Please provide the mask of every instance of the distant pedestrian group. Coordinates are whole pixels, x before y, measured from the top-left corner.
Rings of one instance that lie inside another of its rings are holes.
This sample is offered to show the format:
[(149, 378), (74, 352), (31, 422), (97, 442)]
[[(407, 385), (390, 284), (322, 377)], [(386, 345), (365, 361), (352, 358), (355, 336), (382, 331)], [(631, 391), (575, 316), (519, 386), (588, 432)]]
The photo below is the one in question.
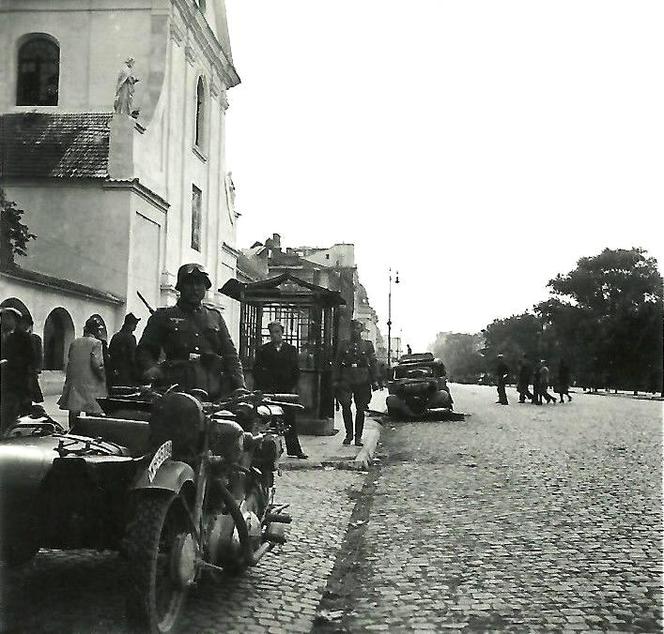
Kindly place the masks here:
[[(524, 354), (520, 360), (517, 372), (517, 391), (519, 395), (519, 403), (525, 403), (528, 399), (532, 404), (541, 405), (545, 403), (555, 403), (559, 400), (561, 404), (565, 402), (565, 396), (570, 402), (572, 398), (569, 393), (570, 379), (570, 368), (563, 358), (559, 363), (558, 370), (555, 382), (553, 386), (553, 391), (558, 394), (558, 399), (549, 392), (551, 386), (551, 373), (546, 360), (542, 359), (533, 366), (527, 354)], [(504, 405), (508, 404), (506, 385), (509, 374), (509, 369), (502, 354), (498, 354), (496, 368), (498, 403)], [(529, 390), (532, 384), (532, 392)]]

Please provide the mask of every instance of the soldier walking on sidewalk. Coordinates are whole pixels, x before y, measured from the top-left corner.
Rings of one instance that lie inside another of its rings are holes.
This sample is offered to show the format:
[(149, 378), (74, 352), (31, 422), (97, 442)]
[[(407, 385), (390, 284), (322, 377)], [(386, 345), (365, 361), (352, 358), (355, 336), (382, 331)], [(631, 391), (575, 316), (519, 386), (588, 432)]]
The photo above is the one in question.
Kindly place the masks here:
[[(349, 445), (354, 438), (355, 446), (364, 446), (361, 440), (364, 426), (365, 410), (371, 400), (372, 390), (379, 390), (377, 361), (373, 344), (369, 341), (361, 338), (363, 327), (360, 321), (355, 320), (351, 322), (351, 339), (341, 343), (336, 356), (333, 369), (333, 377), (336, 396), (341, 405), (346, 434), (343, 444)], [(353, 430), (353, 420), (351, 406), (353, 399), (356, 407), (355, 426)]]

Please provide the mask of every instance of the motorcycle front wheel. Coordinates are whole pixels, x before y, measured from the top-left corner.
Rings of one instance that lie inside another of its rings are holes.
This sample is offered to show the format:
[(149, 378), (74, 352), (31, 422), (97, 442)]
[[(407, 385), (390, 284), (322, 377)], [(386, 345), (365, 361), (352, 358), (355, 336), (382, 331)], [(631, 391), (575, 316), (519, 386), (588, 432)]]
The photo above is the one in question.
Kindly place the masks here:
[(188, 538), (187, 525), (183, 510), (176, 496), (157, 492), (145, 492), (136, 499), (135, 512), (127, 531), (128, 577), (126, 604), (128, 622), (132, 631), (153, 634), (169, 634), (174, 632), (185, 602), (187, 588), (178, 575), (178, 556), (175, 549), (182, 550), (182, 541)]

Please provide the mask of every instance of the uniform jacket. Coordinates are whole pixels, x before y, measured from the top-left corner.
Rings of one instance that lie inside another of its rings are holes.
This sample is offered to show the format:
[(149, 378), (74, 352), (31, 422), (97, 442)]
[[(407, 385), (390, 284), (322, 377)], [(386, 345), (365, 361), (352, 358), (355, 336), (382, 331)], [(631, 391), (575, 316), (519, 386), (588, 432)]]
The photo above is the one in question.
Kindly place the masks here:
[(192, 365), (195, 377), (188, 376), (188, 388), (197, 387), (208, 390), (211, 396), (219, 396), (221, 391), (220, 383), (222, 373), (229, 389), (234, 389), (245, 386), (243, 371), (238, 355), (222, 315), (216, 310), (203, 306), (192, 308), (179, 303), (172, 307), (158, 309), (149, 319), (138, 346), (138, 355), (147, 352), (153, 363), (157, 363), (163, 351), (166, 359), (166, 368), (170, 363), (173, 368), (180, 362), (196, 362)]
[(62, 394), (58, 402), (60, 408), (76, 412), (97, 413), (103, 413), (96, 399), (107, 396), (107, 389), (103, 356), (102, 341), (90, 336), (85, 336), (76, 339), (70, 344), (65, 383)]
[(270, 393), (284, 393), (295, 392), (300, 373), (297, 348), (283, 341), (279, 352), (271, 341), (259, 348), (256, 352), (256, 358), (253, 370), (254, 379), (257, 389)]
[(339, 345), (333, 365), (333, 381), (353, 385), (378, 382), (378, 366), (373, 343), (367, 340), (356, 341), (346, 340)]
[(121, 330), (113, 335), (109, 347), (109, 351), (112, 379), (114, 384), (119, 385), (132, 385), (135, 381), (135, 357), (137, 344), (135, 336), (131, 333), (126, 331)]

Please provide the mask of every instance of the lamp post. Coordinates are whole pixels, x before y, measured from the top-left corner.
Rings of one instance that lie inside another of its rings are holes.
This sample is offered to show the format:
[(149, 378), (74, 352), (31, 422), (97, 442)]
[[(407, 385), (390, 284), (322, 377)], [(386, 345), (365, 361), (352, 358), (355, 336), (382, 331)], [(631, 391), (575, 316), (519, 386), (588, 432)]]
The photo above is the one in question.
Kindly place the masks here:
[[(392, 318), (392, 285), (393, 279), (392, 274), (392, 270), (390, 267), (389, 272), (389, 281), (388, 304), (388, 319), (387, 323), (388, 329), (388, 342), (387, 361), (388, 367), (391, 367), (391, 363), (392, 359), (391, 356), (392, 340), (391, 336)], [(394, 283), (397, 284), (399, 283), (399, 275), (398, 270), (395, 276)]]

